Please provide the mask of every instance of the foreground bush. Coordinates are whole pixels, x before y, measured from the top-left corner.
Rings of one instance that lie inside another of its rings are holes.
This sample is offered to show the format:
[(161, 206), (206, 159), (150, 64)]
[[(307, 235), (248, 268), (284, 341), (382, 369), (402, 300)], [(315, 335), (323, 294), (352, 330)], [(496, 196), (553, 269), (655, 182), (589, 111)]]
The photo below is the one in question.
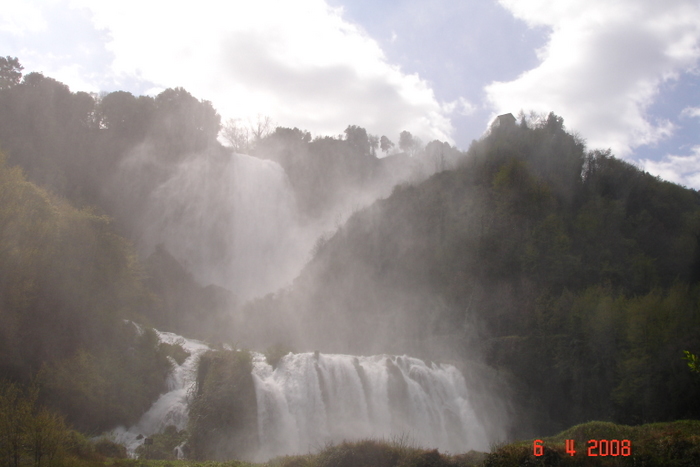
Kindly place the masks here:
[(268, 464), (272, 467), (423, 467), (456, 467), (479, 466), (486, 454), (472, 451), (469, 453), (453, 456), (439, 453), (437, 449), (430, 450), (409, 446), (404, 441), (392, 442), (386, 442), (372, 439), (352, 442), (344, 442), (338, 445), (327, 447), (316, 455), (292, 456), (275, 459)]

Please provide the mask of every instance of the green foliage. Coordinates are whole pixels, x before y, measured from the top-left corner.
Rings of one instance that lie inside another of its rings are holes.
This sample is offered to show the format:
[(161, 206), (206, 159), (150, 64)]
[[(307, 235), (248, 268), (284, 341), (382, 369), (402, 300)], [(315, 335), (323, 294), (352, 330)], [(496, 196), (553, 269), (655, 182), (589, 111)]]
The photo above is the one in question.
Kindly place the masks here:
[(213, 459), (222, 460), (234, 458), (244, 459), (253, 455), (257, 448), (257, 407), (254, 383), (252, 378), (252, 358), (249, 352), (224, 350), (207, 352), (202, 357), (198, 368), (196, 392), (190, 406), (188, 430), (190, 434), (188, 443), (194, 459)]
[(275, 369), (278, 365), (280, 360), (285, 356), (294, 351), (287, 346), (279, 344), (267, 348), (264, 353), (267, 363), (271, 365)]
[(199, 151), (205, 148), (215, 140), (220, 129), (220, 117), (209, 101), (200, 101), (182, 88), (164, 90), (155, 99), (155, 108), (149, 132), (155, 140), (162, 151), (169, 156), (178, 155)]
[(273, 460), (269, 463), (275, 467), (352, 467), (356, 466), (377, 467), (463, 467), (480, 465), (484, 457), (481, 453), (469, 453), (457, 456), (452, 456), (441, 454), (436, 450), (421, 449), (398, 442), (389, 442), (370, 439), (350, 442), (346, 441), (340, 444), (327, 446), (317, 454), (304, 456), (291, 456)]
[(140, 283), (141, 272), (131, 245), (111, 231), (109, 219), (86, 209), (78, 210), (25, 180), (19, 168), (9, 168), (0, 158), (0, 323), (0, 371), (26, 382), (41, 368), (42, 399), (67, 416), (69, 421), (81, 429), (96, 430), (134, 421), (159, 393), (170, 366), (166, 357), (158, 351), (156, 336), (150, 331), (138, 338), (132, 324), (124, 324), (124, 318), (136, 317), (136, 310), (149, 306), (151, 298)]
[(187, 438), (187, 434), (186, 430), (179, 430), (173, 425), (169, 425), (164, 428), (163, 432), (150, 436), (151, 444), (143, 444), (136, 449), (136, 453), (139, 459), (153, 459), (172, 460), (176, 459), (175, 448), (183, 443)]
[(23, 389), (15, 384), (0, 380), (0, 465), (5, 466), (17, 467), (24, 464), (31, 459), (36, 467), (58, 465), (71, 447), (70, 439), (71, 435), (63, 420), (58, 414), (36, 404), (37, 394), (37, 388)]
[(410, 132), (404, 130), (400, 134), (399, 141), (398, 145), (401, 150), (410, 154), (413, 155), (413, 153), (416, 149), (418, 145), (418, 142), (413, 136)]
[(0, 57), (0, 90), (7, 89), (18, 84), (22, 76), (21, 72), (24, 68), (16, 57), (6, 56), (8, 57)]
[(383, 135), (380, 140), (380, 149), (387, 154), (392, 147), (394, 147), (394, 143), (387, 137)]
[(684, 358), (687, 362), (688, 367), (691, 371), (696, 373), (700, 373), (700, 359), (698, 359), (698, 356), (684, 349)]
[[(354, 214), (334, 236), (326, 240), (289, 291), (249, 304), (250, 326), (265, 326), (266, 333), (279, 340), (292, 325), (285, 316), (294, 316), (304, 324), (305, 345), (362, 353), (379, 351), (461, 359), (475, 351), (514, 380), (514, 402), (534, 431), (549, 432), (594, 418), (629, 423), (700, 417), (700, 388), (678, 356), (683, 349), (698, 348), (700, 335), (700, 194), (653, 177), (603, 151), (587, 151), (580, 138), (566, 132), (561, 117), (551, 114), (538, 123), (494, 127), (488, 136), (473, 143), (460, 167), (435, 174), (423, 183), (397, 187), (390, 197)], [(328, 329), (341, 330), (328, 336)]]
[(95, 451), (100, 455), (109, 458), (123, 459), (127, 457), (127, 452), (126, 447), (111, 440), (105, 437), (101, 437), (96, 441), (94, 443)]
[(357, 151), (362, 155), (370, 155), (370, 144), (368, 136), (366, 131), (364, 128), (354, 125), (349, 125), (344, 131), (346, 137), (346, 141)]
[(119, 424), (127, 426), (136, 422), (163, 390), (165, 380), (171, 368), (166, 354), (159, 345), (157, 337), (152, 330), (147, 329), (141, 334), (135, 331), (132, 323), (125, 323), (117, 334), (123, 338), (125, 346), (101, 348), (91, 352), (81, 349), (68, 358), (45, 364), (39, 374), (45, 399), (68, 416), (68, 421), (81, 430), (107, 430)]
[[(228, 290), (214, 285), (203, 287), (197, 283), (191, 274), (169, 253), (160, 244), (144, 263), (146, 274), (145, 285), (157, 295), (159, 299), (154, 306), (150, 308), (146, 317), (153, 326), (159, 329), (208, 340), (225, 340), (231, 308), (236, 302), (235, 296)], [(165, 345), (163, 349), (179, 362), (187, 355), (174, 348), (169, 351)]]

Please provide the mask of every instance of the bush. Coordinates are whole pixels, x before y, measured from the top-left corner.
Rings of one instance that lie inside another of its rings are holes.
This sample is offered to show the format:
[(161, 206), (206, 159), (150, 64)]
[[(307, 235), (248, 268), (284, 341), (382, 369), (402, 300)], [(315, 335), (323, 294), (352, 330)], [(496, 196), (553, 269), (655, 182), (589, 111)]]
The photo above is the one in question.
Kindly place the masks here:
[(105, 457), (123, 459), (127, 457), (127, 452), (126, 447), (111, 440), (103, 436), (94, 443), (95, 451), (99, 454)]
[(268, 348), (264, 353), (267, 363), (271, 365), (273, 369), (277, 367), (281, 359), (292, 351), (289, 347), (279, 344), (273, 346)]
[(150, 437), (151, 444), (143, 444), (136, 449), (136, 453), (139, 459), (175, 460), (177, 457), (175, 452), (175, 448), (183, 443), (187, 438), (187, 434), (186, 430), (182, 430), (178, 431), (176, 426), (172, 425), (168, 425), (161, 433), (155, 434)]

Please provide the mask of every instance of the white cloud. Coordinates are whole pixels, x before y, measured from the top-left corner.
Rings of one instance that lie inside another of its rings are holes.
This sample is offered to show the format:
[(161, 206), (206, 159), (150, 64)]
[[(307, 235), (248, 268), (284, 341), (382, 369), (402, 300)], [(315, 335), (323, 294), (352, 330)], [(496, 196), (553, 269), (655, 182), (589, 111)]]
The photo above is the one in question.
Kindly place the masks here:
[(224, 117), (245, 117), (262, 113), (270, 116), (281, 125), (294, 125), (317, 134), (340, 134), (349, 123), (364, 126), (372, 133), (386, 134), (393, 139), (404, 129), (429, 140), (436, 138), (452, 142), (449, 106), (438, 102), (429, 84), (418, 76), (406, 74), (388, 62), (378, 44), (361, 29), (343, 19), (342, 10), (330, 8), (323, 0), (305, 0), (293, 2), (278, 0), (223, 2), (204, 0), (197, 2), (143, 2), (132, 0), (117, 2), (96, 2), (81, 0), (72, 3), (90, 10), (96, 27), (105, 30), (111, 38), (106, 48), (114, 55), (113, 74), (123, 80), (138, 78), (159, 87), (182, 86), (196, 96), (210, 100)]
[(689, 117), (700, 118), (700, 107), (687, 107), (683, 109), (681, 113), (681, 117)]
[(686, 156), (676, 155), (667, 155), (662, 160), (658, 161), (646, 159), (638, 161), (642, 168), (652, 174), (681, 185), (700, 190), (700, 145), (692, 147), (692, 154)]
[(460, 97), (454, 101), (443, 104), (443, 110), (450, 114), (456, 113), (460, 115), (467, 116), (473, 114), (477, 110), (476, 106), (463, 97)]
[(10, 33), (14, 35), (23, 36), (29, 33), (35, 33), (46, 28), (47, 23), (40, 10), (37, 6), (26, 3), (18, 2), (9, 2), (0, 9), (0, 31)]
[(487, 97), (496, 113), (521, 111), (553, 112), (564, 117), (567, 127), (580, 132), (592, 147), (612, 148), (616, 156), (628, 156), (634, 147), (654, 143), (671, 135), (675, 129), (669, 121), (652, 121), (645, 111), (658, 93), (660, 84), (696, 66), (700, 52), (700, 5), (694, 0), (657, 1), (625, 0), (613, 2), (605, 0), (581, 0), (562, 2), (539, 0), (499, 0), (503, 6), (532, 27), (551, 27), (548, 43), (538, 51), (539, 65), (509, 82), (494, 82), (486, 87)]

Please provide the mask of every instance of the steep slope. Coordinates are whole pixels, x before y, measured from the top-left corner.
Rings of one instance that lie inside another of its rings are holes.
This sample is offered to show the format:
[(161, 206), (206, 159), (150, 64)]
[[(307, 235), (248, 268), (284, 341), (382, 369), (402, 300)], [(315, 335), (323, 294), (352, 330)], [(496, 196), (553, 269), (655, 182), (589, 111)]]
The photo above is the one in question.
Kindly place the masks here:
[(242, 340), (286, 343), (324, 351), (410, 353), (432, 358), (464, 359), (478, 355), (513, 378), (514, 395), (523, 408), (524, 417), (548, 430), (596, 417), (631, 422), (700, 415), (699, 390), (682, 360), (682, 348), (700, 349), (700, 246), (700, 197), (697, 192), (655, 178), (602, 151), (587, 152), (582, 141), (565, 132), (562, 119), (552, 114), (542, 123), (529, 128), (525, 122), (492, 129), (489, 135), (473, 144), (462, 167), (439, 173), (420, 185), (398, 187), (389, 198), (355, 214), (331, 239), (318, 245), (315, 257), (290, 289), (251, 304), (242, 321)]
[(87, 430), (105, 429), (115, 424), (132, 422), (147, 408), (163, 387), (170, 365), (165, 350), (160, 348), (153, 332), (138, 333), (125, 319), (139, 318), (142, 311), (154, 306), (153, 298), (142, 285), (140, 270), (131, 247), (126, 240), (113, 233), (107, 218), (95, 215), (90, 210), (79, 210), (24, 179), (20, 169), (6, 167), (4, 157), (0, 155), (0, 378), (26, 383), (35, 378), (42, 388), (41, 397), (54, 408), (60, 410), (76, 428)]

